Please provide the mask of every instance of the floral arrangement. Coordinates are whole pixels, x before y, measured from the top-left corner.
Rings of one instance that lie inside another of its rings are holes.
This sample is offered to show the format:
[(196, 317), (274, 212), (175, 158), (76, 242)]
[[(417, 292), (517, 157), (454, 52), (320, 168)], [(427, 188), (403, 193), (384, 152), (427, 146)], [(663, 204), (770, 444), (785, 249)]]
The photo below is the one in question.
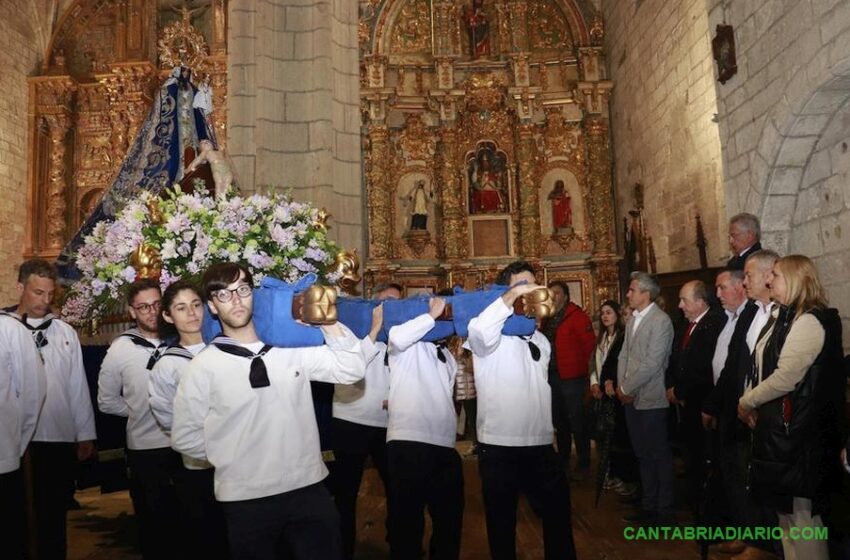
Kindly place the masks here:
[(288, 194), (238, 196), (231, 191), (212, 199), (204, 189), (196, 189), (194, 194), (185, 194), (176, 187), (160, 197), (149, 196), (129, 202), (112, 220), (99, 223), (78, 250), (76, 263), (82, 277), (72, 285), (66, 296), (63, 308), (63, 317), (74, 324), (84, 324), (112, 313), (122, 313), (127, 287), (139, 277), (158, 277), (162, 289), (180, 278), (198, 279), (209, 265), (221, 262), (244, 262), (251, 271), (256, 286), (268, 275), (292, 282), (313, 271), (324, 284), (336, 284), (342, 274), (333, 268), (339, 248), (326, 237), (325, 214), (308, 204), (293, 201)]

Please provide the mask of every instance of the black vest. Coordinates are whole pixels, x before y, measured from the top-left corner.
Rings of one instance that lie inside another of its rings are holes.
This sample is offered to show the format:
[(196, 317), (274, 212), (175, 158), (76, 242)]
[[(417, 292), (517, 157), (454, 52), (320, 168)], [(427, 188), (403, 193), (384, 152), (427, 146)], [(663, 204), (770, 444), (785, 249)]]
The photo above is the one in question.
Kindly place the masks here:
[[(844, 396), (846, 380), (843, 369), (842, 326), (836, 309), (815, 309), (808, 312), (815, 316), (824, 328), (825, 340), (821, 351), (801, 381), (791, 393), (764, 404), (758, 408), (758, 419), (753, 435), (753, 443), (749, 477), (750, 488), (755, 498), (763, 505), (791, 513), (792, 497), (804, 497), (814, 500), (815, 514), (823, 510), (826, 493), (838, 474), (841, 432), (845, 419)], [(772, 335), (764, 349), (762, 368), (762, 380), (767, 379), (776, 369), (782, 349), (794, 319), (794, 310), (781, 306)]]

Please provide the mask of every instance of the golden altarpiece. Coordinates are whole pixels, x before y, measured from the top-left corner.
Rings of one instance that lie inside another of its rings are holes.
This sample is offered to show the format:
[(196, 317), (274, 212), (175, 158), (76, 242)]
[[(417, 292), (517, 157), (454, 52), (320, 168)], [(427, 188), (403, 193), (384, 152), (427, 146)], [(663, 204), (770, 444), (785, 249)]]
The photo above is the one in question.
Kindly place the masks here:
[(209, 82), (213, 90), (215, 112), (212, 117), (218, 142), (226, 147), (226, 26), (227, 0), (208, 0), (189, 4), (178, 0), (75, 0), (58, 21), (45, 57), (41, 75), (29, 78), (29, 219), (25, 256), (55, 258), (93, 209), (123, 161), (131, 144), (150, 109), (154, 92), (173, 67), (183, 62)]
[(405, 286), (407, 293), (428, 292), (458, 283), (469, 290), (493, 281), (499, 269), (516, 258), (527, 258), (543, 271), (539, 280), (567, 280), (577, 303), (591, 310), (603, 299), (619, 297), (607, 102), (613, 83), (606, 78), (602, 44), (604, 29), (601, 17), (576, 0), (360, 0), (360, 32), (364, 170), (368, 201), (368, 257), (364, 265), (367, 282), (372, 284), (392, 278)]

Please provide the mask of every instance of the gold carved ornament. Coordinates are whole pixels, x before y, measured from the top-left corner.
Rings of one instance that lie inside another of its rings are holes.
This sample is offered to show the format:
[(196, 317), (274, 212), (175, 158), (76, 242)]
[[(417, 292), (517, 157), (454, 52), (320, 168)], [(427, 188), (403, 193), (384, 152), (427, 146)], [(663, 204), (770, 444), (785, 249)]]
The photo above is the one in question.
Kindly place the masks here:
[(403, 6), (397, 18), (391, 34), (391, 51), (400, 54), (410, 54), (426, 52), (430, 50), (431, 32), (431, 21), (429, 4), (428, 0), (408, 0)]
[(369, 149), (365, 156), (367, 168), (368, 190), (369, 224), (371, 255), (378, 260), (391, 258), (391, 249), (392, 229), (391, 218), (393, 210), (389, 182), (389, 170), (390, 152), (388, 142), (388, 132), (385, 126), (374, 126), (369, 133)]
[(406, 161), (417, 160), (430, 161), (434, 158), (436, 141), (432, 133), (422, 120), (421, 116), (417, 114), (407, 114), (406, 119), (405, 128), (399, 136), (398, 144)]
[(532, 50), (564, 50), (572, 48), (572, 39), (569, 32), (569, 24), (553, 3), (542, 0), (532, 0), (528, 14), (529, 24), (531, 31), (530, 41)]
[(589, 229), (594, 245), (594, 253), (611, 253), (613, 249), (611, 227), (614, 222), (613, 207), (611, 200), (611, 183), (610, 160), (608, 141), (608, 130), (606, 120), (600, 117), (588, 117), (585, 124), (587, 132), (590, 216), (592, 221)]
[(350, 252), (346, 251), (340, 251), (336, 256), (333, 270), (341, 275), (337, 283), (343, 290), (349, 293), (354, 293), (358, 284), (361, 280), (359, 273), (360, 261), (356, 250)]
[[(135, 270), (138, 278), (159, 280), (162, 267), (162, 262), (158, 250), (154, 247), (143, 241), (133, 252), (130, 256), (130, 264)], [(149, 220), (152, 225), (157, 225), (162, 224), (163, 218), (159, 206), (159, 199), (152, 197), (146, 202)]]
[(205, 70), (206, 58), (209, 52), (208, 47), (202, 35), (191, 23), (191, 16), (193, 11), (184, 6), (181, 10), (181, 19), (165, 27), (158, 42), (160, 62), (163, 67), (171, 67), (184, 66), (192, 69), (196, 75)]

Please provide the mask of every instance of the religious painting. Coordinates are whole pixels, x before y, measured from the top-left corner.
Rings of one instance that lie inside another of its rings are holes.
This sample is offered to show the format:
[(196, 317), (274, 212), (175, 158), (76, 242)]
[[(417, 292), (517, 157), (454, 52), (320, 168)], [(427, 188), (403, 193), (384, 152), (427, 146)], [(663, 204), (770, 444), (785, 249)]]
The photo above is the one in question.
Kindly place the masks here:
[(510, 228), (510, 216), (496, 217), (482, 216), (472, 218), (469, 227), (471, 251), (471, 257), (500, 257), (513, 255)]
[(506, 157), (504, 153), (496, 149), (495, 145), (490, 142), (481, 143), (475, 153), (468, 156), (466, 166), (469, 189), (469, 208), (471, 214), (502, 214), (510, 211), (509, 190), (509, 182)]
[(715, 37), (712, 40), (712, 50), (713, 56), (718, 68), (718, 80), (721, 84), (725, 84), (729, 79), (737, 73), (737, 67), (733, 27), (730, 25), (717, 24)]

